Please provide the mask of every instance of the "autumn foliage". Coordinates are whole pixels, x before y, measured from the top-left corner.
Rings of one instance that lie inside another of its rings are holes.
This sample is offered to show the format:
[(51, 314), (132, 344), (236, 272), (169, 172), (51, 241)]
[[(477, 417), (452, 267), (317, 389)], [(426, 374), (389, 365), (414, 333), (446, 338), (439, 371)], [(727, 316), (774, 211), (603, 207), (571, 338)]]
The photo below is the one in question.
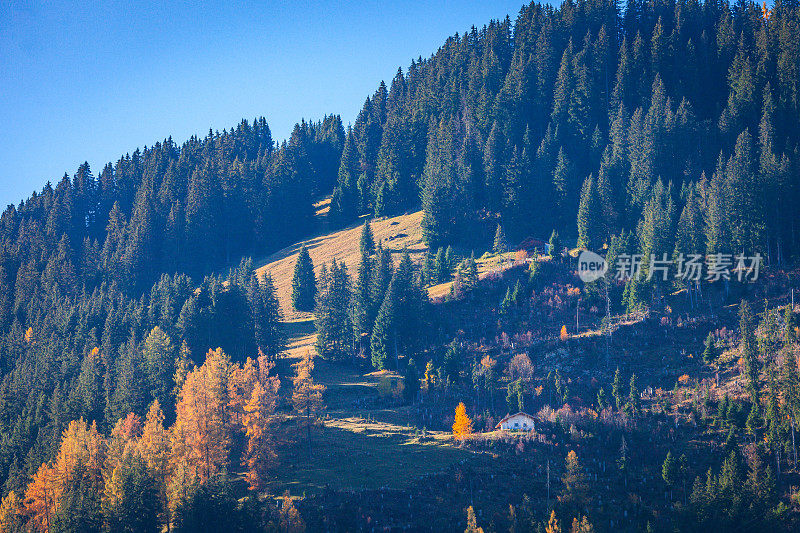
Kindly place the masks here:
[(452, 428), (454, 437), (459, 440), (463, 440), (471, 436), (473, 431), (472, 425), (472, 421), (466, 413), (466, 409), (464, 403), (460, 402), (456, 408), (454, 422)]
[[(262, 354), (255, 360), (249, 358), (241, 365), (234, 364), (221, 349), (209, 351), (203, 365), (187, 372), (178, 393), (175, 422), (171, 428), (164, 427), (165, 416), (157, 399), (152, 402), (144, 420), (132, 413), (118, 420), (107, 438), (99, 433), (96, 426), (81, 419), (70, 422), (63, 433), (57, 456), (53, 460), (40, 466), (22, 498), (11, 492), (0, 504), (0, 523), (6, 528), (26, 520), (28, 529), (38, 532), (52, 531), (64, 502), (76, 491), (93, 496), (98, 502), (96, 515), (111, 531), (125, 523), (136, 531), (150, 523), (149, 529), (167, 524), (179, 501), (187, 497), (188, 491), (222, 474), (229, 466), (231, 446), (236, 433), (244, 434), (246, 445), (241, 460), (251, 489), (262, 487), (270, 461), (274, 456), (271, 445), (273, 424), (280, 382), (277, 376), (269, 376), (275, 364)], [(130, 515), (134, 500), (139, 508), (149, 505), (152, 512)]]

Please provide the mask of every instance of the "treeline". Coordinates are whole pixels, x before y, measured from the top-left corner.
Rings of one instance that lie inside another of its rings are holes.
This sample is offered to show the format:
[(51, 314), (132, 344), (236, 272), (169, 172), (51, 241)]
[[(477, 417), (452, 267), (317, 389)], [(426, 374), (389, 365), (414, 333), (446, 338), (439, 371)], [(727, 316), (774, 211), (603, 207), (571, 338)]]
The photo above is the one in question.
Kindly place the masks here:
[[(388, 88), (383, 83), (368, 100), (347, 134), (330, 216), (342, 224), (365, 212), (394, 213), (422, 203), (426, 241), (433, 246), (468, 240), (487, 218), (500, 220), (514, 243), (527, 236), (546, 237), (554, 228), (590, 247), (598, 247), (623, 231), (635, 231), (641, 223), (664, 222), (657, 230), (673, 235), (679, 223), (694, 253), (743, 251), (761, 252), (777, 263), (797, 255), (797, 212), (789, 207), (797, 201), (800, 44), (799, 8), (796, 2), (777, 1), (770, 11), (752, 2), (692, 1), (627, 2), (622, 12), (614, 1), (564, 1), (559, 8), (536, 3), (523, 7), (513, 25), (509, 18), (451, 37), (431, 58), (414, 60), (406, 72), (399, 71)], [(671, 254), (674, 241), (663, 250)]]
[(31, 311), (27, 307), (52, 279), (61, 295), (73, 297), (84, 289), (90, 292), (104, 281), (140, 292), (148, 288), (163, 273), (184, 273), (199, 277), (215, 268), (237, 263), (242, 256), (279, 248), (306, 235), (313, 226), (313, 200), (332, 187), (345, 135), (339, 117), (331, 115), (321, 121), (297, 124), (289, 140), (276, 147), (265, 119), (243, 121), (231, 131), (211, 132), (204, 139), (193, 137), (179, 147), (170, 139), (121, 157), (115, 164), (107, 164), (95, 178), (88, 164), (82, 164), (72, 178), (66, 175), (54, 187), (49, 184), (17, 206), (9, 206), (0, 218), (0, 326), (7, 327), (15, 318), (23, 322)]
[[(314, 228), (314, 199), (332, 188), (345, 135), (339, 116), (329, 116), (318, 122), (300, 122), (287, 142), (276, 145), (264, 118), (201, 138), (193, 137), (179, 147), (170, 139), (124, 156), (95, 176), (86, 163), (72, 177), (66, 176), (54, 187), (49, 184), (17, 206), (9, 206), (0, 217), (0, 478), (5, 482), (3, 492), (22, 489), (40, 465), (54, 456), (67, 421), (83, 418), (104, 431), (130, 412), (143, 417), (150, 401), (158, 399), (169, 421), (174, 417), (174, 375), (202, 363), (206, 350), (222, 347), (236, 363), (259, 354), (274, 358), (283, 348), (279, 309), (271, 278), (256, 279), (251, 261), (240, 258), (253, 252), (266, 253), (307, 235)], [(207, 275), (233, 265), (227, 275)]]

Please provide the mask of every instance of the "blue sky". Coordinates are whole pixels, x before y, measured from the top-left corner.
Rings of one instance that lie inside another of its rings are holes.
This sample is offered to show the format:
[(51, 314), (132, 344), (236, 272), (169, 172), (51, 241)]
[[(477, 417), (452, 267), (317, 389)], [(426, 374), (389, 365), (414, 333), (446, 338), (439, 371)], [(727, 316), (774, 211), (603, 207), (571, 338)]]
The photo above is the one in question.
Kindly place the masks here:
[(398, 66), (407, 67), (412, 58), (429, 56), (449, 35), (509, 14), (513, 21), (523, 0), (474, 1), (240, 2), (235, 1), (85, 2), (21, 2), (13, 0), (0, 3), (0, 205), (18, 202), (47, 181), (56, 182), (66, 171), (72, 176), (80, 163), (87, 160), (96, 174), (106, 162), (171, 135), (179, 144), (193, 134), (205, 135), (209, 128), (219, 130), (234, 125), (241, 119), (265, 115), (276, 139), (284, 139), (301, 118), (318, 118), (327, 113), (340, 113), (345, 123), (353, 121), (364, 100), (382, 80), (390, 81)]

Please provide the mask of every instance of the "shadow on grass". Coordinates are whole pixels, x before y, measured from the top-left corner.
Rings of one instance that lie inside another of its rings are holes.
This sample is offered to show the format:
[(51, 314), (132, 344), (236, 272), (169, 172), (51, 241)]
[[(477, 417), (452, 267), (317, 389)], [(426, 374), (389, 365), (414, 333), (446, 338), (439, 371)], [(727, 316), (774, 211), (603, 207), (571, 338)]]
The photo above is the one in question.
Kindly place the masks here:
[[(272, 476), (274, 480), (269, 484), (268, 489), (272, 494), (279, 494), (286, 490), (295, 495), (306, 493), (318, 493), (327, 487), (336, 490), (358, 490), (384, 487), (399, 488), (407, 487), (420, 476), (442, 472), (454, 464), (471, 456), (470, 452), (451, 446), (429, 441), (420, 443), (409, 434), (397, 432), (370, 431), (354, 423), (351, 428), (324, 426), (315, 426), (312, 430), (312, 451), (310, 460), (304, 432), (298, 433), (301, 437), (298, 442), (279, 446)], [(298, 429), (293, 420), (286, 423)]]
[(315, 333), (314, 321), (311, 317), (307, 319), (287, 322), (282, 323), (284, 335), (288, 339), (295, 339)]

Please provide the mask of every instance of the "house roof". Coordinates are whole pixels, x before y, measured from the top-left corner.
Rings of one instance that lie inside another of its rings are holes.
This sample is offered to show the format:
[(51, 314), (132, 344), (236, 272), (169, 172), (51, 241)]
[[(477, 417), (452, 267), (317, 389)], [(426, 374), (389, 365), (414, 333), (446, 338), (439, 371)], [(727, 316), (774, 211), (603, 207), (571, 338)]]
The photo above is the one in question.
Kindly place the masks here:
[(521, 415), (535, 421), (535, 418), (527, 413), (521, 411), (514, 414), (508, 415), (507, 415), (502, 419), (498, 422), (495, 428), (500, 428), (503, 423), (509, 419), (515, 417), (519, 415)]
[(518, 246), (519, 249), (527, 249), (529, 250), (535, 248), (542, 248), (547, 244), (547, 241), (542, 240), (532, 237), (528, 237), (521, 242)]

